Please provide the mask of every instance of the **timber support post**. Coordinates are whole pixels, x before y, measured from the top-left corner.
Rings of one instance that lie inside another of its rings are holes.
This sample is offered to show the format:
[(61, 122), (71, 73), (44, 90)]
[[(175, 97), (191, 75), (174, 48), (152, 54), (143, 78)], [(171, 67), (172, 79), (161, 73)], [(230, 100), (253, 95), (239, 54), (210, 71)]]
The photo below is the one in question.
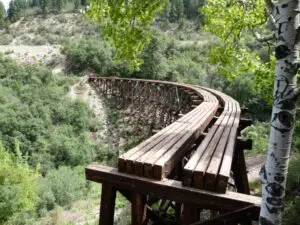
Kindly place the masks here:
[(100, 211), (99, 225), (113, 225), (114, 223), (114, 213), (116, 194), (116, 190), (113, 186), (108, 183), (103, 183), (102, 186), (101, 198)]
[(132, 225), (145, 225), (146, 223), (146, 215), (147, 209), (146, 200), (146, 196), (142, 194), (135, 192), (137, 193), (132, 193), (132, 199), (131, 197), (132, 202), (131, 219)]
[[(215, 90), (198, 86), (172, 83), (163, 81), (149, 81), (137, 79), (115, 78), (98, 78), (90, 76), (89, 81), (111, 106), (123, 110), (124, 116), (123, 121), (132, 126), (131, 133), (139, 140), (143, 137), (153, 135), (118, 157), (118, 168), (107, 167), (96, 164), (90, 164), (86, 169), (86, 179), (102, 184), (102, 190), (99, 225), (113, 225), (116, 194), (117, 190), (131, 202), (131, 225), (151, 225), (181, 224), (186, 225), (197, 224), (235, 224), (250, 225), (253, 220), (257, 220), (261, 201), (259, 197), (249, 195), (250, 192), (243, 149), (252, 149), (252, 141), (243, 139), (239, 137), (242, 130), (252, 124), (251, 120), (241, 118), (241, 110), (239, 104), (229, 96)], [(204, 216), (200, 219), (200, 210), (211, 210), (211, 219), (203, 222)], [(235, 186), (238, 193), (230, 191), (229, 185)], [(228, 181), (232, 176), (236, 184), (232, 184)]]

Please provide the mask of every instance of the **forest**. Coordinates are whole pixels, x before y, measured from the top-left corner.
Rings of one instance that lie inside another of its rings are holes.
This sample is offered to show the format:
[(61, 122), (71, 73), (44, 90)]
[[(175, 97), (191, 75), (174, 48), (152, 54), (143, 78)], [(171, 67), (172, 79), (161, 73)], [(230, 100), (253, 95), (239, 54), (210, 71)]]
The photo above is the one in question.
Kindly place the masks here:
[[(245, 14), (241, 1), (234, 0), (227, 4), (225, 0), (214, 1), (192, 0), (167, 0), (147, 29), (142, 32), (141, 39), (145, 44), (129, 53), (125, 47), (140, 44), (134, 41), (123, 44), (121, 49), (117, 47), (121, 43), (112, 42), (105, 37), (114, 29), (107, 31), (104, 24), (91, 17), (93, 12), (84, 13), (92, 1), (82, 0), (11, 0), (8, 10), (0, 0), (0, 47), (13, 45), (50, 46), (58, 45), (60, 53), (66, 58), (62, 74), (54, 74), (53, 68), (57, 62), (53, 59), (47, 63), (25, 63), (9, 58), (10, 50), (0, 54), (0, 224), (22, 225), (37, 224), (96, 224), (98, 215), (94, 215), (99, 206), (99, 185), (85, 181), (84, 168), (90, 163), (96, 161), (104, 165), (114, 166), (120, 153), (128, 150), (137, 143), (128, 132), (123, 132), (124, 124), (121, 111), (111, 107), (107, 102), (103, 101), (106, 118), (101, 120), (86, 101), (79, 99), (73, 100), (68, 96), (72, 87), (80, 82), (83, 76), (91, 72), (101, 76), (112, 76), (161, 80), (200, 85), (219, 90), (231, 96), (239, 102), (242, 107), (248, 108), (248, 115), (255, 123), (243, 132), (243, 136), (253, 140), (253, 149), (245, 152), (247, 157), (262, 157), (267, 153), (272, 106), (273, 80), (275, 68), (274, 38), (263, 42), (257, 33), (269, 36), (273, 28), (266, 18), (264, 1), (250, 0)], [(300, 217), (300, 121), (298, 113), (296, 118), (290, 158), (282, 224), (298, 225)], [(117, 208), (120, 212), (115, 224), (128, 224), (128, 202), (121, 196), (117, 196)], [(250, 183), (253, 194), (261, 195), (260, 180)], [(55, 20), (60, 27), (57, 29), (50, 24), (29, 24), (36, 19), (40, 21)], [(26, 29), (14, 28), (16, 23), (23, 24)], [(120, 145), (121, 139), (126, 141), (124, 145)], [(119, 36), (125, 35), (120, 31)]]

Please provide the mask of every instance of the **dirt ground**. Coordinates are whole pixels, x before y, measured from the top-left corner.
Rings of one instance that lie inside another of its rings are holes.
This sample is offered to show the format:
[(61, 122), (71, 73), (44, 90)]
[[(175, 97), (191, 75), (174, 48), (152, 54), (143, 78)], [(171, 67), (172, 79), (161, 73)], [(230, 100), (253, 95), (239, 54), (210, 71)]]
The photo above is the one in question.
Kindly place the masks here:
[(246, 164), (248, 172), (248, 178), (249, 182), (251, 182), (256, 181), (260, 179), (260, 175), (259, 175), (261, 168), (264, 164), (266, 159), (266, 156), (264, 155), (258, 155), (260, 156), (256, 156), (246, 157)]
[(8, 56), (12, 59), (22, 63), (29, 64), (41, 64), (46, 65), (51, 67), (53, 72), (57, 74), (62, 73), (65, 65), (65, 56), (63, 56), (60, 52), (60, 46), (56, 45), (57, 46), (45, 45), (38, 46), (20, 45), (0, 45), (0, 52)]

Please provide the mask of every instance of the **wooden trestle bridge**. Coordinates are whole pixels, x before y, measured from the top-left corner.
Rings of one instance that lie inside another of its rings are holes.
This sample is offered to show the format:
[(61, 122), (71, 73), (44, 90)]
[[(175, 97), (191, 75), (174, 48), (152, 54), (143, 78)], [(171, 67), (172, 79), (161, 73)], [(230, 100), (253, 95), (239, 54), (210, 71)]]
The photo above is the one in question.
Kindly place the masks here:
[(203, 87), (169, 82), (109, 77), (95, 77), (89, 76), (89, 82), (100, 94), (109, 99), (113, 98), (118, 101), (117, 106), (129, 109), (131, 115), (137, 116), (140, 123), (151, 131), (155, 131), (148, 138), (119, 157), (117, 168), (103, 166), (96, 163), (90, 164), (86, 169), (86, 180), (102, 183), (102, 189), (99, 225), (112, 225), (114, 221), (114, 211), (116, 194), (117, 190), (131, 202), (132, 225), (154, 224), (158, 225), (171, 224), (248, 224), (257, 221), (260, 208), (261, 198), (250, 195), (243, 149), (251, 149), (252, 141), (241, 139), (240, 133), (245, 127), (250, 125), (251, 121), (243, 118), (243, 111), (234, 99), (218, 91)]

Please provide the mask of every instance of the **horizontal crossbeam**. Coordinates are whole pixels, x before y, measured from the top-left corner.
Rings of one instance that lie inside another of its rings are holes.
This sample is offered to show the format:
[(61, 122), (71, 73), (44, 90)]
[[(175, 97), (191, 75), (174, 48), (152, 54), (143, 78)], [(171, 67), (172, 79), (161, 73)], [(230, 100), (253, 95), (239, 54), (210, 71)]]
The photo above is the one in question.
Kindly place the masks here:
[(194, 204), (196, 204), (204, 208), (215, 210), (235, 210), (253, 205), (253, 207), (259, 210), (261, 202), (261, 198), (259, 197), (242, 194), (228, 191), (226, 194), (221, 194), (194, 188), (182, 186), (181, 182), (173, 180), (167, 179), (159, 181), (118, 172), (115, 168), (103, 166), (98, 164), (90, 164), (85, 171), (87, 180), (102, 183), (108, 183), (117, 188), (148, 194), (152, 194), (163, 199), (168, 199), (173, 201)]
[(247, 206), (247, 207), (231, 212), (223, 214), (213, 219), (203, 222), (198, 222), (191, 225), (216, 225), (235, 224), (241, 222), (243, 222), (248, 219), (250, 219), (250, 220), (256, 217), (255, 221), (256, 220), (258, 220), (258, 217), (259, 213), (258, 209), (252, 206)]

